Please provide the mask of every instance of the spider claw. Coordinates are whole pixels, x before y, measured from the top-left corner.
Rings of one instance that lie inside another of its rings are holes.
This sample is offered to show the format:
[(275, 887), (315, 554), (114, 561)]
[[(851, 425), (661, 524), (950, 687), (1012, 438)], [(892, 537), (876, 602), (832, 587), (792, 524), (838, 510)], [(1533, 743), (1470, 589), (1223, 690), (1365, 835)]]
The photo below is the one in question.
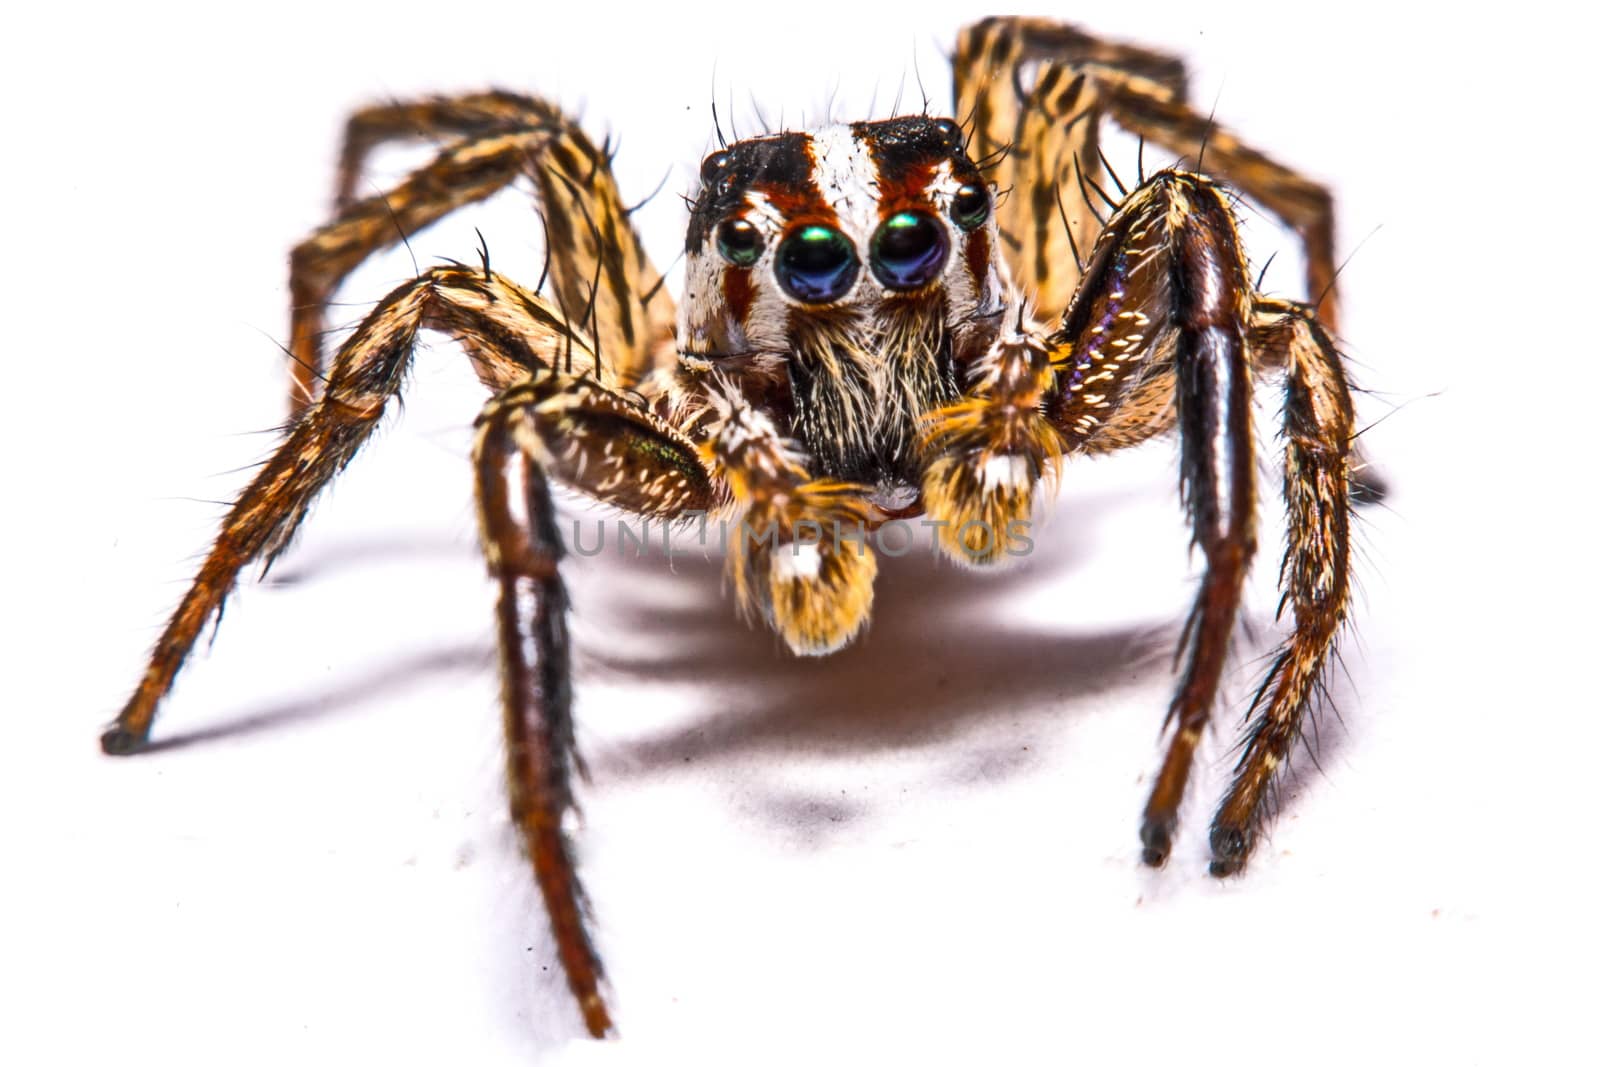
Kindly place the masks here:
[(1227, 877), (1243, 871), (1252, 843), (1252, 836), (1243, 829), (1231, 826), (1215, 825), (1211, 831), (1210, 842), (1213, 858), (1209, 868), (1210, 875), (1214, 877)]

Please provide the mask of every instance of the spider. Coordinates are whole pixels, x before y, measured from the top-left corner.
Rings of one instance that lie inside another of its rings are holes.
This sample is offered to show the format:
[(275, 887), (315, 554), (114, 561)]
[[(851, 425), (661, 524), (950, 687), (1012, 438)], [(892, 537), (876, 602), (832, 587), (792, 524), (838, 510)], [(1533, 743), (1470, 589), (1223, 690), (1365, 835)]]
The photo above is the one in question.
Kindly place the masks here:
[[(1242, 870), (1259, 830), (1273, 777), (1297, 739), (1348, 608), (1350, 506), (1381, 491), (1357, 475), (1351, 391), (1334, 337), (1333, 211), (1329, 192), (1249, 147), (1186, 104), (1181, 61), (1035, 18), (991, 18), (962, 30), (954, 55), (956, 118), (910, 115), (725, 143), (704, 160), (688, 217), (684, 295), (677, 309), (629, 221), (608, 158), (563, 112), (541, 99), (499, 91), (373, 106), (350, 117), (338, 171), (335, 217), (291, 252), (291, 419), (281, 445), (242, 493), (157, 644), (133, 696), (100, 741), (107, 755), (137, 753), (180, 666), (248, 563), (270, 563), (289, 543), (313, 499), (358, 452), (402, 390), (419, 329), (436, 330), (459, 342), (491, 398), (477, 417), (472, 458), (482, 547), (494, 582), (511, 815), (530, 856), (569, 985), (592, 1036), (613, 1029), (564, 820), (573, 803), (574, 750), (567, 610), (551, 484), (560, 483), (629, 514), (666, 522), (709, 513), (737, 522), (726, 559), (736, 600), (800, 655), (826, 655), (851, 641), (869, 619), (877, 561), (860, 532), (919, 515), (935, 525), (938, 551), (979, 569), (1016, 555), (1039, 488), (1069, 456), (1116, 451), (1171, 432), (1179, 438), (1181, 497), (1206, 569), (1180, 644), (1183, 672), (1167, 714), (1171, 738), (1141, 819), (1143, 862), (1165, 863), (1197, 745), (1213, 707), (1256, 543), (1256, 442), (1251, 398), (1258, 375), (1282, 379), (1288, 543), (1281, 579), (1294, 624), (1256, 696), (1239, 763), (1209, 833), (1215, 876)], [(436, 266), (388, 294), (329, 358), (321, 349), (325, 312), (339, 283), (371, 254), (524, 176), (536, 186), (547, 231), (545, 276), (530, 290), (482, 265)], [(1226, 181), (1289, 226), (1306, 246), (1308, 304), (1262, 295), (1250, 281)], [(437, 157), (381, 196), (355, 196), (368, 153), (389, 140), (442, 138)], [(1105, 119), (1190, 161), (1123, 184), (1103, 163), (1098, 140)]]

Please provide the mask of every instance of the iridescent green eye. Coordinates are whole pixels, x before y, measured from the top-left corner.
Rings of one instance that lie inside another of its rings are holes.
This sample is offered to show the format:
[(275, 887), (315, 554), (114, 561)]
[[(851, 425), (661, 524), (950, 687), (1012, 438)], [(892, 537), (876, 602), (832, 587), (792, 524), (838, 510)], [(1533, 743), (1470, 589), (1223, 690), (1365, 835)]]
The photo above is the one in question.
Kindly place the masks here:
[(760, 257), (763, 247), (761, 235), (755, 226), (741, 217), (725, 220), (719, 227), (717, 233), (717, 245), (719, 253), (729, 262), (737, 266), (746, 267), (753, 265)]
[(806, 225), (788, 235), (780, 245), (777, 253), (776, 274), (781, 286), (794, 298), (807, 303), (827, 303), (838, 299), (850, 290), (858, 273), (859, 263), (853, 245), (839, 230), (824, 225)]
[(949, 245), (944, 226), (922, 212), (900, 212), (882, 223), (871, 241), (871, 266), (874, 274), (883, 285), (893, 290), (908, 290), (921, 287), (938, 276), (946, 260)]
[(983, 186), (969, 183), (960, 187), (953, 198), (951, 209), (951, 218), (964, 230), (973, 230), (987, 219), (989, 211), (989, 199), (987, 191)]

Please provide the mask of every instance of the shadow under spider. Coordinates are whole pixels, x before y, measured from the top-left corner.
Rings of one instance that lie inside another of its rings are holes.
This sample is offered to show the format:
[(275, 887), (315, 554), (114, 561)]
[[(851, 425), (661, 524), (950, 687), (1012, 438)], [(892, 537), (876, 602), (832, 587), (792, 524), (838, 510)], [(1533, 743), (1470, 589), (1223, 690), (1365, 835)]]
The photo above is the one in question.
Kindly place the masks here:
[[(1026, 720), (1085, 708), (1084, 696), (1115, 688), (1146, 663), (1162, 663), (1161, 648), (1176, 639), (1176, 624), (1074, 632), (1018, 614), (1018, 592), (1048, 584), (1089, 553), (1086, 537), (1039, 529), (1034, 553), (1003, 570), (970, 571), (935, 556), (922, 544), (900, 558), (880, 558), (872, 622), (854, 644), (830, 656), (807, 658), (790, 655), (770, 631), (741, 621), (721, 589), (722, 560), (674, 556), (674, 575), (661, 560), (611, 559), (575, 584), (580, 676), (586, 662), (663, 685), (690, 686), (707, 711), (690, 724), (681, 724), (590, 754), (590, 768), (610, 775), (679, 769), (690, 763), (767, 751), (823, 755), (944, 745), (1000, 715), (1020, 720), (1007, 750), (1017, 750), (1034, 732)], [(625, 649), (602, 648), (602, 633), (642, 634)], [(1061, 622), (1081, 625), (1086, 612), (1063, 610)], [(1161, 707), (1151, 710), (1152, 738), (1159, 728)], [(995, 762), (980, 751), (973, 756), (981, 763)]]
[(401, 663), (376, 667), (306, 696), (296, 696), (252, 710), (230, 720), (177, 733), (150, 741), (140, 754), (175, 750), (212, 741), (246, 736), (318, 720), (382, 698), (385, 694), (403, 691), (418, 680), (444, 673), (493, 669), (494, 653), (488, 646), (458, 645), (411, 657)]
[[(990, 775), (1018, 769), (1017, 753), (1037, 731), (1028, 721), (1093, 708), (1084, 697), (1123, 685), (1143, 665), (1165, 671), (1177, 623), (1071, 633), (1018, 615), (1014, 602), (1020, 591), (1046, 585), (1093, 553), (1094, 528), (1116, 511), (1118, 493), (1074, 509), (1071, 532), (1036, 524), (1034, 553), (1004, 569), (971, 572), (936, 556), (921, 542), (899, 558), (881, 553), (872, 623), (853, 645), (829, 657), (795, 658), (768, 629), (741, 621), (725, 589), (722, 558), (683, 539), (669, 561), (652, 541), (650, 553), (629, 557), (610, 545), (597, 559), (569, 553), (568, 575), (574, 601), (576, 716), (585, 719), (585, 676), (616, 671), (643, 685), (692, 685), (707, 711), (693, 723), (606, 745), (588, 755), (591, 769), (606, 775), (678, 771), (687, 763), (759, 752), (839, 753), (948, 745), (999, 715), (1019, 720), (1001, 752), (973, 751), (957, 765), (956, 775)], [(450, 647), (365, 671), (354, 678), (248, 712), (235, 719), (155, 741), (149, 751), (167, 750), (294, 725), (330, 715), (442, 672), (495, 669), (491, 644)], [(356, 563), (473, 552), (457, 542), (373, 538), (370, 544), (330, 546), (285, 570), (288, 582), (316, 581)], [(1088, 611), (1062, 610), (1063, 621), (1081, 623)], [(564, 512), (561, 530), (570, 543), (574, 516)], [(1150, 709), (1152, 739), (1160, 727), (1160, 706)]]

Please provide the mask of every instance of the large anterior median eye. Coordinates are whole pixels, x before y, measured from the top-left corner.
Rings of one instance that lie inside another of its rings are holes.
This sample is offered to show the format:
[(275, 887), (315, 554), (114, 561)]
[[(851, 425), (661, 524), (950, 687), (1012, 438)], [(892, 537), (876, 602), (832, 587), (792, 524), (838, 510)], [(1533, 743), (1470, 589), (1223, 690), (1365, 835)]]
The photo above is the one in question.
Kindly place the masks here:
[(788, 235), (779, 246), (776, 258), (776, 275), (783, 288), (793, 297), (806, 303), (824, 303), (837, 300), (852, 288), (859, 268), (859, 262), (851, 242), (835, 228), (821, 225), (807, 225)]
[(938, 276), (945, 262), (949, 245), (944, 228), (928, 215), (918, 212), (900, 212), (881, 224), (874, 235), (871, 248), (871, 266), (874, 274), (882, 284), (891, 289), (914, 289), (923, 286)]

